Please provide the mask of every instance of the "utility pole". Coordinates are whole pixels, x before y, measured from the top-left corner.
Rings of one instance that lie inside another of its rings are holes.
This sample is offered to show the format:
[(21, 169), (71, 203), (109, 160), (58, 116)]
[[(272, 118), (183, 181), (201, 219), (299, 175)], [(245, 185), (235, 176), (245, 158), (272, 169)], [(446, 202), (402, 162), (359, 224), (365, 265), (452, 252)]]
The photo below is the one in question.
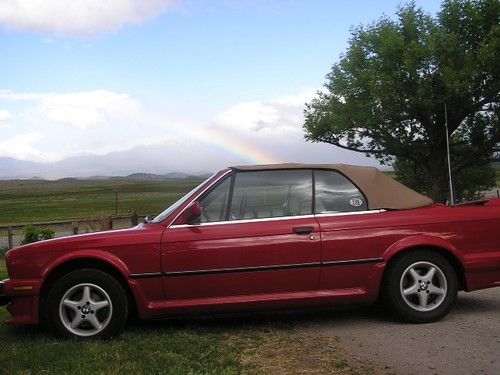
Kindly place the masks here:
[(454, 198), (453, 189), (452, 178), (450, 154), (449, 135), (448, 125), (447, 108), (446, 103), (444, 103), (445, 120), (446, 138), (447, 152), (447, 156), (448, 172), (449, 178), (450, 200), (450, 205), (453, 206), (454, 204)]
[(119, 216), (118, 215), (118, 191), (116, 187), (115, 192), (115, 217)]

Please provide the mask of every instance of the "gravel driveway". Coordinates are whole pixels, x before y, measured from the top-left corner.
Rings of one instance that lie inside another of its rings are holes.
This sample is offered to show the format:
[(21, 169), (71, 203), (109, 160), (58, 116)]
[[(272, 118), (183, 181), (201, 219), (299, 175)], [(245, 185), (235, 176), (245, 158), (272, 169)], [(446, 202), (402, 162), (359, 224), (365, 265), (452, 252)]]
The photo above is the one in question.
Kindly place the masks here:
[(363, 308), (345, 311), (339, 311), (328, 321), (324, 321), (321, 329), (329, 335), (337, 337), (351, 354), (363, 360), (368, 360), (380, 365), (388, 365), (390, 373), (403, 374), (500, 374), (500, 287), (471, 293), (460, 292), (456, 308), (441, 322), (422, 325), (405, 324), (389, 320), (384, 313)]

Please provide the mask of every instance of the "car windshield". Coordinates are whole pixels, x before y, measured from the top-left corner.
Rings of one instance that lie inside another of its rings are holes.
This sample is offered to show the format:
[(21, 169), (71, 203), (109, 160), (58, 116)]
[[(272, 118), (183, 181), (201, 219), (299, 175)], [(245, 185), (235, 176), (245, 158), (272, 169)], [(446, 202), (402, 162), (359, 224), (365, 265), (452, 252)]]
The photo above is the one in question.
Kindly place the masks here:
[(151, 221), (152, 223), (156, 223), (160, 222), (164, 220), (169, 216), (179, 207), (185, 202), (199, 189), (206, 185), (215, 175), (215, 174), (211, 176), (180, 199), (170, 206)]

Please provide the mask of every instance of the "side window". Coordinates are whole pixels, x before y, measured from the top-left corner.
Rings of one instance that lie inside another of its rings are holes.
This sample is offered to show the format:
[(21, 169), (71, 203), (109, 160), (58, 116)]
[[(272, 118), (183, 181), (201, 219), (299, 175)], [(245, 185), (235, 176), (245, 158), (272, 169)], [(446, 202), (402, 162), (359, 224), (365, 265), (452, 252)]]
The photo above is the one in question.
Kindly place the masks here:
[(319, 214), (324, 213), (352, 212), (357, 211), (363, 211), (368, 209), (366, 199), (356, 186), (351, 183), (346, 177), (336, 171), (316, 170), (314, 174), (315, 176), (315, 213)]
[(241, 220), (267, 218), (288, 216), (307, 215), (312, 214), (312, 174), (310, 170), (277, 170), (273, 171), (240, 172), (236, 172), (230, 211), (230, 220)]
[(230, 184), (231, 178), (227, 178), (222, 182), (220, 183), (199, 201), (202, 208), (201, 223), (211, 222), (224, 221), (226, 217), (226, 212), (229, 193), (230, 188)]

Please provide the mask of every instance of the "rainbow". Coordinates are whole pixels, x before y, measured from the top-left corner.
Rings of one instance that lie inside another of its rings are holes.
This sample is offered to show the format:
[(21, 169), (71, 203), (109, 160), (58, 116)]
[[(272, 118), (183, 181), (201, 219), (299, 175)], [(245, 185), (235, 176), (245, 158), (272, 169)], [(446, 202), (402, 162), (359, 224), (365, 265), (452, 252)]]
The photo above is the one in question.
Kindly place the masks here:
[(181, 126), (172, 124), (168, 124), (168, 129), (177, 136), (181, 135), (208, 145), (215, 148), (243, 159), (252, 164), (274, 164), (282, 162), (277, 157), (257, 147), (245, 143), (235, 138), (231, 138), (215, 130), (209, 130), (202, 128), (190, 129), (190, 126)]
[(197, 138), (203, 142), (223, 151), (224, 152), (228, 152), (245, 160), (250, 163), (259, 164), (273, 164), (281, 162), (274, 156), (259, 148), (242, 142), (236, 139), (228, 137), (221, 133), (204, 129), (200, 129), (197, 133), (200, 135)]

